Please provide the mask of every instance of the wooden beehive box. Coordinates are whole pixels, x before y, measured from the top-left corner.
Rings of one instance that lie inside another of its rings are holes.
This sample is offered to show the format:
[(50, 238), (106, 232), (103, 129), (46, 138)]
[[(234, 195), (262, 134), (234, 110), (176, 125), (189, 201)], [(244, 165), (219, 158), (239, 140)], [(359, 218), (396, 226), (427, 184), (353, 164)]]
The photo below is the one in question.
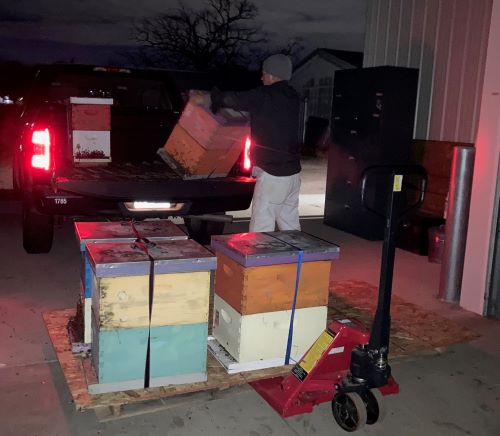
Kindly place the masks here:
[[(267, 366), (277, 366), (283, 364), (286, 353), (288, 334), (290, 322), (291, 310), (287, 310), (246, 315), (242, 315), (216, 294), (214, 298), (214, 324), (212, 334), (231, 356), (241, 364), (265, 360), (269, 361)], [(291, 351), (291, 358), (298, 361), (313, 343), (325, 328), (327, 315), (327, 306), (296, 309), (294, 317), (294, 328)]]
[[(130, 383), (139, 388), (143, 382), (144, 371), (138, 380), (137, 375), (140, 368), (145, 368), (146, 358), (144, 339), (150, 335), (151, 345), (150, 372), (150, 386), (199, 381), (206, 378), (206, 356), (210, 283), (210, 271), (216, 268), (216, 260), (212, 253), (192, 240), (159, 241), (148, 247), (149, 256), (131, 243), (102, 243), (88, 244), (87, 248), (92, 270), (93, 349), (92, 353), (93, 363), (102, 389), (122, 390), (124, 385), (130, 388)], [(121, 373), (117, 381), (119, 371), (110, 369), (119, 364)]]
[[(97, 243), (87, 245), (93, 274), (92, 309), (98, 322), (98, 328), (106, 330), (121, 328), (143, 327), (149, 325), (150, 283), (151, 260), (142, 250), (129, 243)], [(156, 326), (208, 322), (208, 303), (210, 283), (210, 271), (216, 268), (216, 260), (214, 255), (193, 240), (159, 241), (148, 249), (150, 255), (154, 260), (154, 278), (151, 325)]]
[(165, 240), (174, 240), (187, 239), (187, 235), (177, 226), (169, 220), (163, 219), (161, 220), (147, 220), (133, 223), (133, 227), (131, 221), (111, 222), (75, 222), (74, 226), (81, 254), (81, 297), (84, 319), (84, 343), (91, 343), (92, 338), (91, 333), (91, 320), (92, 270), (89, 259), (87, 255), (87, 244), (110, 242), (132, 242), (137, 239), (136, 230), (141, 238), (145, 238), (154, 242)]
[(158, 153), (172, 169), (185, 179), (198, 178), (221, 177), (226, 176), (234, 165), (243, 150), (246, 138), (250, 135), (248, 114), (225, 110), (217, 114), (212, 113), (207, 104), (194, 104), (189, 100), (178, 122), (169, 137), (164, 147), (159, 149)]
[(236, 111), (226, 108), (219, 110), (215, 115), (210, 109), (210, 100), (208, 95), (204, 94), (204, 102), (197, 104), (193, 103), (191, 97), (188, 101), (179, 120), (178, 125), (185, 129), (202, 148), (207, 149), (219, 149), (226, 150), (232, 148), (235, 141), (240, 141), (246, 137), (249, 133), (249, 113)]
[(339, 257), (339, 247), (330, 243), (299, 231), (254, 233), (214, 236), (212, 240), (212, 246), (216, 253), (218, 261), (215, 282), (215, 292), (242, 315), (288, 310), (292, 307), (295, 286), (299, 248), (304, 252), (297, 297), (297, 308), (324, 306), (328, 305), (328, 298), (331, 261)]
[(107, 98), (92, 98), (70, 97), (69, 102), (69, 115), (70, 131), (73, 147), (73, 159), (75, 163), (86, 163), (107, 162), (111, 162), (111, 141), (110, 137), (111, 125), (111, 106), (113, 103), (113, 99)]
[(146, 359), (148, 335), (150, 334), (150, 354), (149, 383), (150, 387), (206, 381), (206, 360), (207, 356), (206, 345), (209, 326), (205, 323), (180, 325), (152, 327), (150, 333), (146, 327), (115, 330), (100, 330), (93, 327), (93, 342), (95, 346), (92, 351), (92, 359), (94, 368), (98, 377), (99, 383), (90, 387), (93, 393), (101, 393), (134, 389), (139, 389), (145, 386), (145, 379)]
[[(71, 125), (73, 130), (92, 131), (110, 131), (111, 127), (111, 113), (110, 109), (112, 101), (100, 99), (83, 99), (73, 98), (70, 100), (71, 106)], [(85, 101), (89, 103), (77, 103), (81, 101)]]

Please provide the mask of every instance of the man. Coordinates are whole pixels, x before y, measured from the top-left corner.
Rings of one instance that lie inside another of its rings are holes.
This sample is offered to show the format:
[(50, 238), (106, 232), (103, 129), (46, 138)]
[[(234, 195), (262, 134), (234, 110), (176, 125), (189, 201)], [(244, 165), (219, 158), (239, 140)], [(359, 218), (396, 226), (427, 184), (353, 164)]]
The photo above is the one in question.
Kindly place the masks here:
[(262, 66), (262, 78), (263, 86), (244, 92), (224, 92), (214, 89), (211, 94), (213, 111), (223, 107), (250, 112), (252, 141), (251, 158), (254, 165), (252, 174), (257, 178), (252, 203), (252, 211), (250, 225), (250, 232), (259, 232), (274, 231), (277, 224), (279, 230), (300, 230), (298, 207), (300, 184), (300, 147), (298, 139), (298, 129), (300, 100), (298, 94), (288, 83), (292, 73), (292, 65), (290, 57), (280, 54), (267, 57)]

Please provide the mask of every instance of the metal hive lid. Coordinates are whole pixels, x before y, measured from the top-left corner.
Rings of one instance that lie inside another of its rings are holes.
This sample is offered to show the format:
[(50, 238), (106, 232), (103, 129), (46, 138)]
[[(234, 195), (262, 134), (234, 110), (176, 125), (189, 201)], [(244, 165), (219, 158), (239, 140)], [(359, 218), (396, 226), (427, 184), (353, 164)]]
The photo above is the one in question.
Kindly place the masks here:
[[(74, 222), (75, 230), (80, 246), (81, 251), (85, 250), (85, 245), (89, 243), (104, 242), (132, 242), (137, 238), (130, 222), (126, 221), (120, 221), (118, 222)], [(165, 219), (160, 220), (154, 220), (134, 222), (134, 226), (141, 236), (150, 240), (156, 241), (161, 240), (168, 240), (187, 239), (187, 235), (176, 225), (172, 221)]]
[(340, 250), (338, 246), (329, 242), (300, 231), (279, 231), (281, 232), (258, 233), (244, 233), (229, 235), (213, 236), (211, 245), (214, 250), (222, 252), (240, 264), (246, 267), (278, 264), (283, 263), (293, 263), (297, 262), (300, 250), (304, 251), (303, 260), (307, 261), (330, 260), (338, 258)]
[[(87, 246), (91, 265), (95, 272), (97, 277), (107, 277), (145, 275), (150, 273), (151, 261), (147, 254), (136, 244), (127, 242), (113, 242), (111, 243), (95, 243)], [(147, 250), (154, 261), (154, 269), (156, 274), (184, 272), (207, 271), (216, 269), (216, 259), (215, 255), (193, 240), (184, 240), (159, 241), (149, 245)]]

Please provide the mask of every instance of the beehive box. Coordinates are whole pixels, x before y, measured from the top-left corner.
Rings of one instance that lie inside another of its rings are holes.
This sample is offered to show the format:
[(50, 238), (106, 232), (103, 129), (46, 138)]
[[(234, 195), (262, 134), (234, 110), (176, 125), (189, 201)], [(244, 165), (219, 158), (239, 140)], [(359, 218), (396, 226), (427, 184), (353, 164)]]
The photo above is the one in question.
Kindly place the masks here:
[[(229, 354), (241, 364), (263, 360), (270, 360), (270, 366), (283, 365), (286, 352), (288, 333), (290, 324), (291, 310), (287, 310), (246, 315), (242, 315), (216, 294), (214, 298), (214, 318), (213, 335)], [(291, 358), (298, 361), (326, 327), (327, 315), (327, 306), (296, 309), (294, 317), (294, 326), (291, 353)]]
[(100, 329), (108, 330), (122, 328), (143, 327), (149, 325), (150, 283), (151, 267), (154, 267), (154, 277), (151, 322), (152, 326), (198, 323), (208, 321), (208, 303), (210, 283), (210, 271), (216, 268), (216, 260), (214, 255), (193, 240), (159, 241), (148, 249), (150, 257), (154, 259), (153, 266), (149, 257), (139, 248), (130, 243), (99, 243), (87, 245), (92, 271), (92, 310), (95, 315)]
[(328, 304), (329, 281), (331, 261), (339, 257), (339, 247), (328, 242), (298, 231), (259, 233), (251, 233), (232, 235), (212, 236), (212, 247), (216, 252), (218, 260), (215, 282), (215, 292), (238, 312), (244, 316), (258, 313), (289, 310), (292, 306), (294, 296), (299, 249), (304, 251), (297, 297), (297, 308), (324, 306)]
[(185, 129), (201, 147), (207, 150), (212, 149), (231, 149), (235, 141), (240, 141), (249, 135), (249, 114), (245, 112), (240, 112), (227, 108), (221, 109), (215, 115), (210, 109), (210, 100), (208, 95), (204, 94), (204, 102), (197, 104), (193, 103), (191, 98), (187, 103), (179, 120), (178, 125)]
[(224, 111), (214, 115), (206, 105), (199, 105), (188, 101), (178, 122), (163, 148), (158, 149), (158, 153), (172, 169), (185, 179), (198, 178), (221, 177), (226, 176), (234, 165), (243, 150), (246, 138), (250, 135), (248, 115), (244, 113)]
[[(212, 253), (192, 240), (159, 241), (148, 248), (149, 256), (142, 250), (129, 243), (98, 243), (86, 245), (92, 269), (92, 284), (93, 342), (92, 360), (101, 386), (111, 383), (110, 388), (122, 390), (124, 386), (137, 385), (139, 368), (145, 368), (146, 360), (144, 341), (151, 331), (150, 386), (201, 380), (206, 378), (206, 357), (210, 279), (210, 271), (216, 268), (216, 260)], [(120, 380), (115, 380), (110, 367), (120, 365)], [(193, 367), (197, 372), (189, 372)]]
[(105, 98), (92, 98), (70, 97), (69, 101), (70, 121), (70, 129), (73, 147), (73, 159), (75, 163), (84, 163), (107, 162), (111, 162), (111, 144), (110, 140), (111, 122), (111, 106), (113, 103), (113, 99)]
[(93, 327), (94, 342), (96, 346), (92, 351), (93, 364), (99, 379), (99, 384), (89, 387), (96, 393), (142, 388), (145, 384), (147, 342), (150, 334), (150, 354), (149, 387), (198, 382), (206, 380), (206, 359), (207, 355), (206, 346), (208, 327), (207, 323), (152, 327), (150, 331), (146, 327), (115, 330), (103, 330)]
[(81, 272), (82, 305), (84, 316), (84, 343), (91, 343), (92, 338), (91, 331), (91, 307), (92, 285), (92, 269), (87, 254), (86, 248), (88, 244), (108, 242), (132, 242), (138, 238), (133, 228), (138, 232), (139, 236), (150, 241), (175, 240), (187, 239), (187, 235), (178, 227), (172, 222), (168, 220), (145, 220), (147, 221), (135, 222), (132, 228), (132, 223), (128, 221), (114, 222), (76, 222), (74, 226), (81, 254), (82, 263)]
[[(89, 131), (110, 131), (111, 127), (111, 115), (110, 106), (112, 103), (112, 99), (100, 99), (74, 98), (74, 97), (70, 99), (71, 107), (71, 125), (74, 130)], [(82, 102), (90, 102), (93, 104), (87, 104)]]

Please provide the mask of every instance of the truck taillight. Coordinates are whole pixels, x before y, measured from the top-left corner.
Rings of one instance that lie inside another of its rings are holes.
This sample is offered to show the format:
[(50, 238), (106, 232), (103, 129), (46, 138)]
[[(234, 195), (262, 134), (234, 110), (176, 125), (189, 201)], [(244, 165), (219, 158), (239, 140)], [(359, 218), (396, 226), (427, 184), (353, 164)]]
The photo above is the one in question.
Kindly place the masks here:
[(33, 168), (37, 168), (47, 170), (49, 170), (51, 162), (51, 143), (49, 130), (46, 128), (42, 130), (38, 129), (34, 130), (32, 134), (33, 154), (31, 162)]
[(250, 170), (252, 165), (250, 157), (251, 139), (250, 137), (247, 137), (245, 141), (244, 154), (243, 168), (248, 171)]

